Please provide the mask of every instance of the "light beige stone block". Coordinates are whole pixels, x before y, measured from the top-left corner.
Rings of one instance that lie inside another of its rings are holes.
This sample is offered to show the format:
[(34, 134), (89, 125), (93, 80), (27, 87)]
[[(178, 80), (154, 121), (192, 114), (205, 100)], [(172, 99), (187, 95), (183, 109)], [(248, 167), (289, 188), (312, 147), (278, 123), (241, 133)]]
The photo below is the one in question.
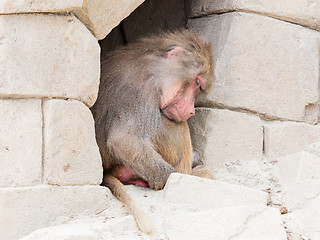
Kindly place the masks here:
[(276, 121), (274, 122), (266, 122), (264, 125), (264, 139), (265, 153), (266, 157), (271, 158), (276, 158), (295, 153), (303, 150), (307, 146), (313, 143), (320, 141), (320, 126), (303, 123), (287, 122), (280, 122)]
[(284, 201), (289, 210), (289, 213), (286, 217), (291, 225), (295, 229), (287, 229), (290, 231), (294, 231), (298, 232), (307, 239), (320, 239), (319, 225), (320, 226), (320, 180), (309, 180), (297, 183), (291, 186), (284, 194)]
[(42, 171), (42, 123), (41, 100), (37, 99), (22, 100), (2, 99), (0, 101), (0, 182), (0, 187), (17, 186), (24, 186), (33, 185), (41, 183)]
[(0, 15), (0, 37), (1, 41), (0, 48), (0, 96), (5, 97), (47, 97), (70, 98), (81, 100), (89, 106), (93, 105), (96, 99), (98, 91), (100, 72), (100, 48), (98, 42), (80, 21), (75, 17), (71, 15), (25, 14), (19, 15)]
[(129, 0), (131, 1), (123, 0), (87, 0), (86, 2), (85, 0), (81, 9), (76, 9), (73, 11), (78, 18), (91, 30), (97, 39), (101, 39), (105, 38), (107, 34), (132, 12), (142, 3), (145, 1), (143, 0)]
[(53, 100), (44, 101), (43, 107), (44, 117), (44, 181), (49, 184), (70, 185), (95, 184), (100, 184), (102, 180), (103, 169), (98, 147), (95, 139), (94, 122), (91, 112), (83, 103), (77, 101)]
[(318, 107), (311, 108), (318, 100), (319, 58), (319, 46), (320, 33), (300, 26), (267, 17), (245, 13), (229, 13), (225, 14), (189, 20), (188, 26), (213, 42), (213, 53), (215, 64), (215, 82), (214, 87), (207, 98), (203, 100), (207, 104), (219, 104), (234, 108), (239, 108), (261, 113), (270, 118), (277, 118), (313, 122), (318, 122)]
[(58, 217), (62, 217), (71, 218), (84, 213), (89, 214), (97, 213), (106, 208), (109, 200), (113, 198), (110, 192), (107, 188), (98, 186), (66, 186), (68, 187), (56, 186), (40, 185), (35, 187), (15, 188), (0, 188), (0, 239), (5, 240), (16, 240), (30, 233), (36, 229), (46, 227), (53, 223)]
[(189, 122), (194, 150), (199, 152), (203, 160), (208, 167), (214, 169), (219, 164), (237, 160), (241, 161), (255, 159), (262, 159), (263, 130), (262, 121), (258, 117), (244, 113), (234, 112), (229, 110), (202, 108), (197, 108), (195, 116), (191, 118)]
[[(257, 206), (243, 206), (217, 209), (195, 213), (183, 214), (169, 217), (165, 220), (163, 225), (167, 236), (170, 240), (183, 240), (206, 239), (213, 239), (226, 240), (230, 239), (245, 240), (253, 239), (266, 240), (276, 239), (279, 240), (285, 240), (287, 239), (279, 211), (275, 209), (259, 205)], [(201, 201), (197, 203), (201, 205)]]
[(29, 13), (66, 13), (73, 12), (87, 27), (94, 35), (97, 39), (101, 39), (105, 38), (107, 34), (140, 5), (144, 0), (87, 0), (28, 0), (24, 1), (18, 0), (2, 0), (0, 3), (0, 14)]
[(189, 175), (185, 175), (177, 173), (172, 173), (169, 178), (164, 189), (164, 198), (167, 204), (176, 205), (183, 205), (184, 209), (188, 209), (194, 211), (203, 211), (207, 209), (213, 209), (227, 207), (231, 207), (249, 205), (266, 205), (267, 201), (267, 194), (264, 192), (243, 186), (231, 184), (209, 179), (201, 178)]
[(132, 215), (129, 215), (113, 221), (109, 219), (105, 220), (102, 222), (97, 222), (93, 220), (89, 222), (85, 223), (76, 223), (66, 224), (45, 228), (40, 229), (35, 231), (29, 235), (20, 240), (58, 240), (102, 240), (101, 236), (103, 236), (103, 239), (114, 240), (119, 240), (119, 236), (123, 236), (125, 240), (126, 239), (135, 240), (140, 240), (142, 239), (137, 232), (137, 226), (134, 219)]
[(46, 13), (51, 12), (69, 12), (75, 8), (81, 8), (84, 1), (82, 0), (67, 0), (69, 1), (61, 0), (22, 0), (24, 1), (18, 0), (2, 0), (0, 4), (0, 14), (6, 14), (27, 13), (31, 13), (42, 12)]
[(276, 18), (310, 27), (312, 28), (319, 29), (320, 25), (320, 2), (312, 0), (296, 0), (293, 2), (289, 0), (284, 0), (280, 1), (276, 0), (265, 1), (247, 0), (222, 0), (218, 1), (214, 0), (189, 0), (190, 4), (190, 13), (192, 17), (211, 14), (214, 13), (220, 13), (234, 11), (252, 12), (273, 17)]
[(276, 166), (278, 167), (282, 184), (286, 186), (290, 186), (295, 183), (307, 180), (316, 180), (316, 179), (320, 180), (320, 157), (311, 153), (305, 151), (301, 151), (296, 153), (284, 156), (284, 157), (277, 158), (277, 162)]

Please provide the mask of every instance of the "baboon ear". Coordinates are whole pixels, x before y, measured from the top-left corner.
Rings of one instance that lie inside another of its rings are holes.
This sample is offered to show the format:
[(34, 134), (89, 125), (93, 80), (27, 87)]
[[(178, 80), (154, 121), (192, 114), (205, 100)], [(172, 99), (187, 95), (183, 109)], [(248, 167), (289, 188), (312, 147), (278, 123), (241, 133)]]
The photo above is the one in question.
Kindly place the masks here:
[(182, 47), (178, 46), (175, 47), (168, 52), (168, 58), (169, 60), (174, 58), (180, 54), (180, 53), (184, 51), (184, 49)]

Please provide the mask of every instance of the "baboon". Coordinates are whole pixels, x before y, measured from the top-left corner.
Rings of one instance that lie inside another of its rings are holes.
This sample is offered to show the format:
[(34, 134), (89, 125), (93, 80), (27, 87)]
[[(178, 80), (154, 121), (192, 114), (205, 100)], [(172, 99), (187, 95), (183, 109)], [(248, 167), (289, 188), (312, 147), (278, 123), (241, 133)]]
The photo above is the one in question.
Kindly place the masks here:
[(136, 206), (124, 188), (123, 184), (133, 184), (158, 190), (163, 188), (170, 174), (176, 172), (201, 176), (211, 178), (211, 172), (199, 165), (193, 168), (192, 149), (191, 141), (187, 119), (195, 114), (194, 105), (196, 96), (205, 92), (212, 84), (212, 67), (211, 46), (189, 30), (181, 30), (147, 37), (109, 53), (101, 65), (101, 80), (98, 98), (92, 110), (95, 120), (96, 136), (103, 162), (104, 172), (103, 185), (108, 186), (116, 197), (123, 203), (134, 217), (140, 229), (147, 233), (152, 233), (152, 226), (145, 216)]

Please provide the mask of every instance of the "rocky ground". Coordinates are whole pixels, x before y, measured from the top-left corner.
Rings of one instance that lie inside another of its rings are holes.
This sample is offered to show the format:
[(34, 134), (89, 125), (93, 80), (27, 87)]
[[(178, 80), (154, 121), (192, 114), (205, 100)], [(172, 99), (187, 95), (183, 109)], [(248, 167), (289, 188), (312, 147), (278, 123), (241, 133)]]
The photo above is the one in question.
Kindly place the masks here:
[(63, 218), (56, 220), (52, 227), (37, 230), (24, 238), (22, 240), (48, 239), (78, 240), (123, 239), (186, 240), (190, 239), (248, 240), (252, 239), (267, 240), (316, 240), (320, 238), (320, 142), (309, 146), (300, 152), (280, 158), (271, 160), (259, 160), (229, 162), (217, 167), (214, 171), (216, 180), (203, 179), (192, 176), (177, 174), (171, 175), (165, 188), (161, 192), (134, 186), (127, 186), (128, 190), (140, 207), (147, 215), (154, 226), (154, 234), (150, 236), (144, 234), (138, 230), (132, 216), (128, 215), (119, 201), (114, 198), (109, 204), (108, 208), (93, 215), (82, 214), (73, 219)]

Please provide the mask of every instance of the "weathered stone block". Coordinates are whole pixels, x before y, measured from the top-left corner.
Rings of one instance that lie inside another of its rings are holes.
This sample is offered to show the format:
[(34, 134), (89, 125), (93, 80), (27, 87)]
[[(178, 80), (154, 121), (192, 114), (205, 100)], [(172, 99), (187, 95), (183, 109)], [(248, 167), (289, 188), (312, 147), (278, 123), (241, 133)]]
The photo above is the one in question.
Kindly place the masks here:
[(214, 0), (189, 0), (189, 9), (191, 17), (206, 15), (214, 13), (220, 13), (234, 11), (241, 11), (257, 13), (285, 20), (291, 22), (296, 23), (313, 28), (319, 29), (320, 23), (320, 2), (311, 0), (298, 0), (294, 2), (288, 1), (281, 1), (273, 0), (269, 1), (243, 0), (222, 0), (218, 1)]
[(81, 9), (76, 9), (73, 11), (78, 18), (93, 32), (97, 39), (101, 39), (105, 38), (108, 33), (115, 27), (125, 18), (136, 8), (145, 1), (143, 0), (133, 0), (129, 1), (125, 0), (91, 0), (89, 1), (84, 1), (83, 5)]
[(96, 186), (66, 186), (68, 187), (40, 185), (35, 187), (15, 188), (0, 188), (0, 239), (7, 240), (13, 240), (18, 239), (30, 233), (36, 229), (46, 227), (53, 223), (58, 217), (67, 217), (71, 218), (85, 212), (87, 214), (96, 213), (106, 208), (108, 202), (113, 197), (107, 188)]
[(27, 13), (46, 12), (44, 13), (53, 12), (70, 12), (72, 9), (77, 8), (81, 8), (83, 3), (83, 0), (70, 0), (66, 1), (62, 0), (22, 0), (24, 1), (16, 0), (2, 0), (0, 4), (0, 14), (10, 14), (23, 13)]
[(305, 151), (301, 151), (296, 153), (284, 156), (284, 157), (277, 158), (277, 162), (276, 166), (278, 167), (282, 184), (286, 186), (290, 186), (293, 184), (306, 180), (313, 180), (317, 179), (320, 180), (320, 157), (311, 153)]
[(254, 14), (242, 13), (229, 13), (225, 14), (189, 20), (188, 26), (213, 42), (213, 53), (215, 65), (215, 84), (207, 99), (202, 99), (208, 104), (217, 104), (259, 112), (270, 118), (274, 117), (278, 118), (313, 122), (317, 122), (318, 108), (309, 108), (318, 102), (319, 56), (318, 44), (320, 33), (303, 27), (267, 17)]
[(235, 185), (213, 180), (187, 175), (176, 173), (170, 174), (170, 176), (164, 189), (164, 197), (166, 202), (171, 204), (184, 205), (184, 209), (191, 209), (194, 211), (202, 211), (206, 209), (210, 209), (248, 205), (259, 205), (257, 204), (265, 205), (267, 202), (267, 194), (263, 192), (250, 188), (238, 185)]
[(195, 117), (190, 118), (189, 124), (191, 129), (191, 133), (194, 150), (198, 151), (209, 168), (214, 169), (217, 164), (230, 161), (241, 160), (262, 159), (263, 129), (261, 120), (255, 116), (243, 113), (235, 112), (228, 110), (201, 108), (197, 108)]
[(44, 117), (44, 182), (51, 184), (57, 184), (62, 185), (75, 184), (79, 185), (84, 184), (100, 184), (102, 180), (102, 176), (103, 172), (101, 159), (98, 147), (95, 140), (94, 121), (90, 110), (82, 103), (77, 101), (53, 100), (44, 101), (43, 107)]
[(286, 122), (266, 122), (264, 125), (264, 141), (265, 153), (266, 157), (270, 158), (274, 158), (283, 156), (297, 152), (301, 151), (307, 146), (313, 143), (320, 141), (320, 126), (302, 123)]
[(125, 18), (145, 0), (133, 0), (129, 1), (123, 0), (92, 0), (88, 1), (80, 0), (70, 0), (66, 1), (62, 0), (28, 0), (24, 1), (14, 0), (4, 0), (0, 2), (0, 14), (31, 13), (66, 13), (73, 12), (87, 27), (94, 35), (98, 39), (102, 39)]
[(97, 41), (81, 22), (76, 17), (69, 15), (20, 14), (18, 15), (0, 15), (0, 37), (1, 41), (0, 50), (0, 96), (11, 97), (50, 97), (71, 98), (80, 100), (84, 102), (89, 106), (93, 105), (96, 99), (98, 91), (100, 72), (100, 48)]
[[(310, 180), (308, 181), (303, 181), (295, 184), (288, 189), (284, 194), (284, 200), (289, 210), (289, 214), (286, 217), (290, 223), (290, 224), (294, 226), (293, 230), (298, 231), (307, 239), (320, 239), (320, 234), (319, 230), (320, 222), (320, 180)], [(292, 228), (287, 230), (292, 231)]]
[(120, 238), (118, 237), (123, 235), (124, 239), (137, 240), (142, 240), (137, 233), (137, 226), (134, 219), (132, 215), (128, 215), (119, 219), (115, 221), (105, 220), (102, 223), (93, 221), (86, 223), (77, 223), (65, 224), (46, 228), (40, 229), (35, 231), (29, 235), (20, 240), (57, 240), (55, 239), (64, 240), (101, 240), (101, 235), (105, 239), (116, 240)]
[[(268, 240), (272, 239), (283, 240), (287, 239), (279, 211), (275, 209), (259, 205), (257, 206), (247, 206), (223, 208), (195, 213), (183, 214), (169, 217), (164, 222), (164, 227), (167, 237), (172, 240), (183, 240), (206, 239), (217, 239), (222, 240), (233, 239), (242, 240), (255, 239)], [(197, 203), (201, 205), (203, 203), (199, 202)]]
[(0, 187), (11, 186), (27, 186), (41, 183), (42, 171), (42, 125), (41, 100), (34, 99), (24, 100), (2, 99), (0, 102), (0, 174)]

